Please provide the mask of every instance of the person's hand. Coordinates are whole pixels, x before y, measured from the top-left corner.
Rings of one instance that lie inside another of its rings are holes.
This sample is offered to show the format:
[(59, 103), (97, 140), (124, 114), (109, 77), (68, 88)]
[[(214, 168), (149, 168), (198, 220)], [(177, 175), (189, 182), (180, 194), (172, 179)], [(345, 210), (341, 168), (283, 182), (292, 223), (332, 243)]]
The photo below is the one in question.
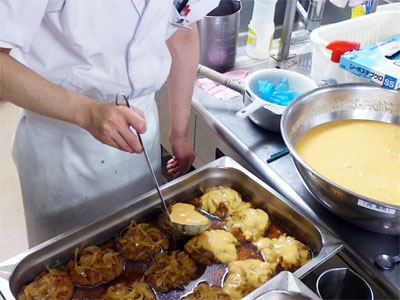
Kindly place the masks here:
[(124, 151), (135, 153), (141, 153), (143, 149), (138, 138), (129, 128), (131, 126), (137, 130), (141, 135), (147, 130), (143, 112), (133, 107), (130, 109), (125, 106), (117, 106), (113, 103), (107, 103), (95, 102), (90, 105), (84, 122), (82, 126), (92, 134), (97, 139), (103, 143)]
[(167, 173), (173, 175), (174, 179), (188, 172), (194, 160), (195, 160), (195, 156), (191, 142), (187, 135), (183, 137), (170, 137), (170, 139), (174, 156), (167, 162), (166, 170), (167, 168)]

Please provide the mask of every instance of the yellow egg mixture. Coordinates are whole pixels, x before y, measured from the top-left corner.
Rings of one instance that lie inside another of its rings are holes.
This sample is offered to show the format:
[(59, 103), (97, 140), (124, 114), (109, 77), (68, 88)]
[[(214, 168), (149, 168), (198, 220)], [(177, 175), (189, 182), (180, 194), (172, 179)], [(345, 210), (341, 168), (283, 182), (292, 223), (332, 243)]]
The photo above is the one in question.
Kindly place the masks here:
[(209, 223), (209, 219), (197, 211), (196, 211), (194, 206), (189, 204), (183, 203), (176, 203), (171, 207), (171, 211), (170, 216), (172, 221), (179, 224), (194, 225), (204, 225)]
[(313, 168), (328, 179), (350, 190), (365, 196), (391, 204), (400, 205), (400, 126), (376, 121), (354, 120), (343, 120), (326, 123), (313, 128), (301, 136), (295, 147), (300, 156)]
[(203, 249), (211, 252), (218, 262), (225, 263), (229, 263), (237, 260), (237, 253), (236, 246), (238, 243), (237, 239), (229, 232), (222, 230), (211, 230), (209, 231), (205, 231), (199, 235), (194, 237), (186, 244), (184, 248), (187, 253), (191, 253), (199, 249)]

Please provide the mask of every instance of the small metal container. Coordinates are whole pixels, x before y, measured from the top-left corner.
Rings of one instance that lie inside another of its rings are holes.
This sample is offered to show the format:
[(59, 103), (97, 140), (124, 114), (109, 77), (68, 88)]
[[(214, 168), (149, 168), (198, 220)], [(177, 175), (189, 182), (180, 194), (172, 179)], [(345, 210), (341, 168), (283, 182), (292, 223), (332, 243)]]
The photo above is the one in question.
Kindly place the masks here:
[(261, 300), (265, 299), (272, 300), (313, 300), (310, 298), (300, 293), (294, 292), (290, 292), (282, 290), (273, 290), (263, 294), (254, 300)]
[(267, 299), (270, 300), (320, 300), (320, 298), (300, 280), (292, 273), (287, 271), (282, 271), (277, 275), (270, 280), (265, 284), (259, 288), (255, 290), (243, 298), (242, 300), (263, 300)]
[[(250, 202), (255, 206), (266, 210), (270, 216), (286, 229), (289, 233), (310, 247), (314, 255), (312, 259), (294, 273), (299, 278), (310, 272), (338, 252), (343, 246), (340, 240), (330, 231), (317, 221), (309, 218), (298, 212), (291, 202), (279, 194), (254, 175), (228, 157), (223, 157), (192, 172), (162, 186), (161, 190), (166, 201), (190, 199), (200, 195), (200, 191), (212, 186), (223, 185), (229, 186), (241, 193), (244, 199)], [(13, 299), (24, 284), (30, 281), (47, 266), (52, 267), (68, 262), (74, 255), (75, 248), (83, 248), (90, 245), (99, 245), (114, 238), (133, 220), (139, 222), (156, 218), (160, 212), (159, 206), (160, 202), (157, 192), (153, 190), (131, 201), (124, 207), (117, 208), (116, 212), (105, 218), (81, 228), (60, 235), (22, 253), (0, 264), (0, 294), (7, 300)], [(205, 280), (201, 277), (187, 286), (183, 292), (187, 294), (191, 293), (196, 284)]]
[(198, 23), (200, 42), (200, 63), (218, 71), (225, 71), (231, 69), (235, 64), (239, 27), (239, 23), (241, 6), (241, 2), (236, 0), (221, 0), (219, 6), (212, 11)]
[(350, 269), (346, 268), (334, 268), (326, 271), (319, 276), (316, 283), (316, 289), (319, 296), (320, 297), (325, 300), (331, 299), (335, 299), (339, 300), (344, 299), (354, 299), (373, 300), (374, 298), (373, 292), (366, 280), (356, 273)]
[(317, 200), (332, 212), (346, 220), (362, 228), (376, 232), (396, 235), (400, 235), (400, 206), (383, 202), (363, 196), (338, 185), (320, 174), (306, 163), (296, 151), (295, 146), (299, 138), (307, 131), (314, 127), (331, 121), (356, 119), (361, 120), (373, 120), (400, 125), (400, 93), (368, 84), (342, 84), (313, 90), (298, 97), (290, 104), (282, 115), (281, 126), (282, 137), (292, 156), (296, 168), (305, 186)]

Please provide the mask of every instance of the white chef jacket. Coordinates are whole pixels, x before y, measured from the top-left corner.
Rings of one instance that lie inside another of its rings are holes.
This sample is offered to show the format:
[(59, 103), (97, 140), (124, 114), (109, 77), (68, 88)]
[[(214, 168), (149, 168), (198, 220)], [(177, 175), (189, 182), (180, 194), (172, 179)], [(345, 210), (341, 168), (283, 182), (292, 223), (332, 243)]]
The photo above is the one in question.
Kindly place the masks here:
[[(144, 111), (148, 129), (142, 137), (153, 165), (159, 175), (161, 166), (158, 115), (153, 93), (166, 81), (170, 68), (171, 58), (165, 42), (175, 30), (170, 24), (172, 17), (175, 13), (172, 0), (0, 0), (0, 47), (10, 45), (14, 48), (11, 54), (23, 63), (49, 81), (102, 102), (112, 102), (119, 91), (129, 95), (130, 104)], [(13, 155), (19, 174), (23, 198), (29, 245), (33, 246), (69, 229), (87, 224), (127, 205), (134, 197), (150, 190), (153, 186), (143, 154), (130, 154), (103, 144), (92, 137), (89, 132), (73, 124), (43, 116), (24, 110), (13, 141)]]

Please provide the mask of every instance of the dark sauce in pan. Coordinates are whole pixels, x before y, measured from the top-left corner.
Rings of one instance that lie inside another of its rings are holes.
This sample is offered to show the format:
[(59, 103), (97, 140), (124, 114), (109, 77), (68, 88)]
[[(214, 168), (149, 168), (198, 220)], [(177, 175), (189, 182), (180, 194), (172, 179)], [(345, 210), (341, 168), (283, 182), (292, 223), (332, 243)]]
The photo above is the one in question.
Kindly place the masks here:
[[(151, 266), (152, 262), (150, 260), (145, 262), (136, 262), (128, 260), (125, 263), (124, 269), (121, 275), (111, 282), (98, 285), (94, 287), (76, 287), (72, 299), (77, 300), (89, 300), (100, 299), (101, 295), (106, 291), (109, 286), (119, 283), (129, 283), (140, 280), (143, 276), (147, 268)], [(179, 299), (191, 293), (196, 286), (201, 282), (207, 282), (209, 286), (222, 286), (224, 278), (228, 271), (228, 265), (224, 264), (213, 264), (208, 266), (204, 266), (198, 265), (198, 271), (194, 279), (188, 285), (184, 286), (184, 290), (172, 290), (166, 293), (158, 292), (152, 289), (158, 300), (174, 300)], [(241, 241), (237, 247), (238, 260), (255, 259), (264, 260), (261, 253), (251, 242)], [(264, 237), (272, 238), (276, 238), (287, 232), (272, 220), (270, 225)], [(170, 248), (168, 252), (179, 249), (181, 251), (186, 243), (190, 238), (175, 240), (169, 237), (170, 241)], [(226, 223), (219, 218), (211, 218), (211, 224), (210, 229), (224, 229)], [(114, 241), (110, 241), (100, 246), (100, 248), (111, 248), (116, 250), (116, 245)], [(152, 225), (157, 225), (157, 221), (151, 221)]]
[(148, 262), (136, 262), (127, 260), (125, 263), (123, 273), (114, 280), (108, 283), (101, 284), (94, 287), (75, 287), (74, 294), (72, 299), (81, 300), (87, 300), (100, 299), (102, 294), (106, 291), (109, 286), (119, 283), (129, 283), (140, 280), (143, 275), (145, 271), (151, 264)]
[[(100, 299), (102, 294), (107, 290), (109, 286), (119, 283), (124, 283), (129, 284), (142, 278), (145, 272), (152, 264), (151, 258), (147, 261), (135, 261), (125, 260), (124, 269), (120, 276), (110, 282), (90, 287), (75, 287), (72, 299), (77, 300), (89, 300)], [(218, 286), (222, 287), (224, 279), (228, 272), (228, 264), (213, 264), (208, 266), (204, 266), (197, 264), (198, 270), (194, 280), (190, 282), (180, 290), (175, 289), (166, 293), (158, 292), (153, 289), (154, 294), (158, 300), (172, 300), (179, 299), (190, 294), (199, 283), (205, 282), (210, 286)], [(250, 242), (244, 241), (240, 241), (237, 247), (238, 260), (255, 259), (264, 260), (260, 251)], [(264, 236), (270, 238), (277, 238), (287, 232), (273, 220), (270, 220), (270, 225)], [(167, 233), (170, 242), (170, 246), (168, 252), (175, 250), (179, 250), (183, 251), (184, 246), (190, 237), (174, 239)], [(225, 229), (225, 220), (221, 218), (211, 215), (202, 211), (212, 222), (208, 230)], [(110, 248), (116, 251), (116, 241), (112, 240), (98, 246), (101, 248)], [(161, 224), (162, 217), (160, 220), (154, 219), (148, 222), (160, 228), (165, 232), (169, 232)], [(187, 202), (200, 209), (198, 198), (194, 198)], [(127, 227), (120, 232), (126, 231)]]

